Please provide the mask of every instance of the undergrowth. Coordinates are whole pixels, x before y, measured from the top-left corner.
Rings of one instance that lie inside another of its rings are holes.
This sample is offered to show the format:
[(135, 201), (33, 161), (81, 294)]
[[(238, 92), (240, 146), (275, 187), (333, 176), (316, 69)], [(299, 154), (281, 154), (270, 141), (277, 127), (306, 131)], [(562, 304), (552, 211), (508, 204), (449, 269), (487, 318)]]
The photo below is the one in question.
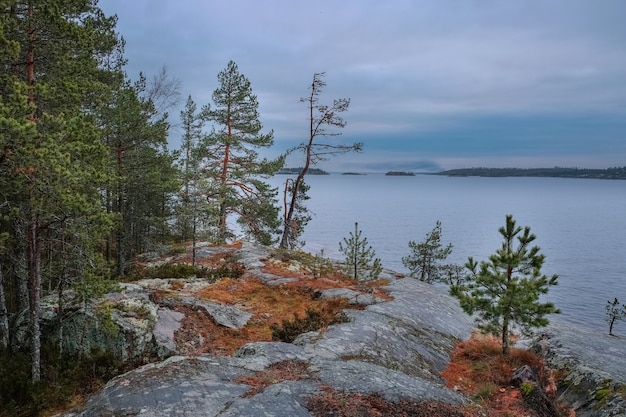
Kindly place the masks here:
[(30, 356), (24, 352), (11, 352), (7, 351), (0, 353), (0, 417), (34, 417), (42, 415), (44, 410), (66, 409), (71, 404), (80, 402), (90, 394), (103, 387), (106, 382), (115, 376), (134, 368), (141, 364), (133, 363), (124, 363), (115, 359), (113, 355), (98, 351), (94, 351), (89, 357), (79, 358), (58, 354), (55, 346), (47, 344), (42, 347), (42, 370), (41, 381), (37, 383), (31, 383), (30, 366)]
[(442, 373), (448, 387), (453, 390), (462, 392), (466, 396), (474, 400), (489, 412), (489, 416), (496, 417), (521, 417), (535, 414), (524, 400), (526, 394), (530, 393), (527, 387), (516, 387), (511, 385), (511, 381), (514, 371), (524, 365), (528, 365), (538, 377), (540, 386), (545, 390), (547, 396), (555, 403), (560, 414), (566, 417), (569, 413), (567, 406), (556, 401), (553, 374), (545, 367), (543, 358), (530, 350), (518, 348), (511, 348), (508, 354), (503, 354), (499, 340), (492, 336), (483, 335), (476, 333), (468, 340), (458, 343), (455, 349), (452, 353), (449, 365)]
[(353, 393), (333, 390), (329, 387), (323, 387), (322, 392), (308, 399), (306, 406), (315, 417), (325, 417), (329, 416), (338, 417), (399, 416), (424, 417), (477, 417), (483, 415), (471, 407), (461, 407), (433, 401), (421, 402), (403, 400), (391, 402), (378, 394)]
[(319, 330), (327, 327), (332, 324), (345, 323), (350, 321), (349, 317), (343, 312), (336, 313), (330, 309), (316, 310), (311, 308), (306, 311), (305, 317), (300, 317), (296, 314), (293, 320), (283, 320), (281, 325), (273, 324), (269, 326), (272, 332), (272, 340), (277, 341), (281, 341), (289, 343), (293, 342), (299, 335), (307, 332)]
[(243, 265), (232, 261), (228, 261), (215, 266), (197, 266), (186, 263), (169, 263), (151, 267), (136, 266), (126, 277), (127, 281), (135, 281), (143, 279), (182, 279), (194, 277), (204, 279), (210, 282), (215, 282), (224, 278), (238, 278), (242, 276), (245, 271)]

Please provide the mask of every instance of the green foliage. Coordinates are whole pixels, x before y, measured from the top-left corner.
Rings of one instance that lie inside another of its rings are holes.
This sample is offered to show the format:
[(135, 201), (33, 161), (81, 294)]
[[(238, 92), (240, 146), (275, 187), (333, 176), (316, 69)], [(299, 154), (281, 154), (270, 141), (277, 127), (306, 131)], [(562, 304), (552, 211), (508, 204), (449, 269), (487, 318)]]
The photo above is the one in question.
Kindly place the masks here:
[(444, 247), (441, 245), (441, 222), (438, 220), (433, 230), (426, 234), (425, 240), (421, 242), (409, 241), (408, 245), (411, 251), (411, 255), (402, 258), (402, 262), (405, 267), (409, 269), (410, 275), (415, 277), (422, 281), (429, 283), (440, 281), (445, 281), (454, 272), (451, 268), (441, 264), (450, 255), (453, 247), (451, 243)]
[(530, 395), (533, 391), (535, 387), (534, 384), (533, 384), (529, 382), (524, 382), (520, 385), (520, 389), (524, 397), (526, 397)]
[(536, 237), (530, 233), (530, 227), (521, 228), (517, 226), (512, 216), (507, 214), (505, 227), (501, 227), (499, 231), (503, 238), (502, 247), (489, 257), (489, 261), (483, 261), (479, 264), (470, 257), (466, 266), (471, 271), (467, 282), (451, 287), (451, 294), (459, 299), (461, 307), (470, 315), (475, 314), (478, 327), (484, 331), (501, 336), (503, 353), (508, 353), (512, 327), (517, 326), (526, 334), (531, 328), (547, 326), (548, 322), (546, 315), (560, 312), (551, 302), (539, 302), (540, 296), (547, 293), (550, 287), (557, 285), (557, 274), (549, 278), (540, 272), (546, 256), (539, 253), (540, 247), (530, 246)]
[[(111, 217), (102, 207), (103, 190), (112, 178), (108, 169), (109, 153), (102, 140), (102, 126), (97, 119), (98, 110), (107, 105), (112, 81), (122, 76), (119, 71), (107, 71), (103, 63), (112, 61), (121, 44), (114, 31), (115, 18), (107, 18), (97, 6), (97, 2), (71, 0), (29, 1), (17, 0), (4, 4), (0, 16), (0, 67), (12, 70), (0, 72), (0, 187), (3, 191), (3, 200), (0, 206), (1, 231), (9, 233), (16, 257), (9, 259), (8, 271), (27, 270), (26, 274), (17, 274), (8, 278), (21, 284), (27, 279), (32, 289), (28, 302), (30, 306), (31, 332), (30, 343), (33, 381), (40, 379), (39, 289), (43, 286), (62, 289), (80, 282), (87, 273), (102, 276), (97, 269), (101, 239), (111, 224)], [(44, 252), (48, 259), (54, 259), (49, 268), (42, 268)], [(88, 236), (95, 244), (84, 244)]]
[(135, 364), (123, 364), (111, 355), (106, 353), (93, 351), (90, 356), (81, 359), (65, 356), (59, 356), (54, 345), (44, 344), (42, 355), (42, 379), (40, 383), (33, 384), (30, 380), (30, 361), (26, 354), (19, 352), (5, 352), (0, 355), (0, 416), (27, 417), (44, 415), (43, 411), (62, 407), (70, 402), (74, 396), (84, 397), (91, 394), (103, 386), (110, 379), (131, 368)]
[(172, 195), (181, 187), (178, 181), (178, 172), (174, 163), (175, 155), (166, 148), (169, 125), (165, 115), (159, 113), (150, 97), (151, 93), (145, 77), (141, 76), (137, 82), (121, 81), (112, 86), (110, 104), (99, 111), (98, 117), (104, 128), (104, 142), (110, 155), (109, 168), (114, 178), (107, 184), (105, 205), (115, 220), (114, 229), (109, 237), (107, 256), (115, 263), (117, 276), (124, 275), (133, 256), (146, 252), (169, 236), (169, 228), (168, 221), (173, 211)]
[(177, 208), (177, 226), (181, 240), (185, 241), (191, 239), (195, 242), (197, 237), (206, 233), (212, 225), (209, 205), (203, 191), (208, 188), (202, 174), (202, 170), (199, 144), (205, 134), (203, 130), (208, 118), (210, 109), (208, 105), (199, 109), (190, 95), (186, 103), (184, 110), (180, 112), (180, 119), (183, 131), (181, 151), (179, 157), (179, 165), (181, 181), (181, 188), (179, 192), (179, 204)]
[(606, 313), (605, 319), (609, 325), (609, 334), (613, 336), (613, 329), (614, 325), (617, 321), (622, 320), (626, 318), (626, 304), (619, 305), (619, 301), (616, 297), (612, 303), (609, 299), (607, 303), (606, 307), (605, 305)]
[(202, 167), (207, 176), (206, 187), (204, 194), (207, 200), (214, 208), (212, 212), (216, 218), (218, 243), (233, 237), (227, 221), (228, 216), (234, 215), (246, 234), (263, 244), (269, 245), (274, 242), (280, 223), (276, 198), (277, 190), (269, 186), (264, 179), (275, 174), (284, 165), (284, 156), (273, 160), (261, 159), (256, 149), (269, 147), (274, 144), (273, 131), (261, 135), (262, 125), (259, 119), (257, 98), (252, 92), (250, 81), (240, 73), (235, 62), (230, 61), (225, 69), (218, 74), (219, 87), (212, 94), (214, 105), (207, 118), (215, 124), (213, 131), (202, 140), (199, 146)]
[(355, 231), (350, 233), (350, 238), (343, 238), (343, 244), (339, 242), (339, 250), (346, 256), (345, 260), (344, 273), (352, 278), (356, 280), (376, 280), (382, 271), (382, 265), (380, 259), (375, 257), (375, 252), (369, 244), (366, 237), (362, 237), (362, 232), (358, 227), (358, 223), (355, 223)]
[(306, 317), (301, 318), (296, 314), (292, 321), (287, 320), (283, 320), (281, 327), (276, 324), (269, 325), (272, 332), (272, 340), (290, 343), (294, 341), (297, 336), (304, 333), (318, 330), (333, 324), (344, 323), (351, 321), (345, 313), (341, 313), (329, 318), (328, 315), (310, 308), (306, 312)]
[(98, 316), (98, 322), (103, 328), (108, 335), (112, 337), (116, 337), (119, 333), (120, 328), (113, 318), (112, 315), (112, 304), (108, 303), (103, 303), (105, 304), (100, 305), (96, 312)]
[(204, 279), (210, 282), (215, 282), (224, 278), (239, 278), (245, 271), (244, 266), (239, 263), (232, 260), (228, 260), (215, 267), (211, 268), (202, 266), (197, 266), (186, 263), (167, 263), (152, 267), (142, 268), (134, 268), (125, 278), (130, 281), (136, 281), (142, 279), (182, 279), (194, 277)]
[(497, 391), (498, 387), (495, 383), (488, 381), (489, 382), (484, 382), (480, 384), (477, 388), (473, 398), (477, 400), (487, 400), (493, 396)]
[(324, 253), (323, 248), (320, 253), (314, 255), (308, 252), (297, 250), (290, 250), (279, 248), (274, 252), (273, 256), (278, 259), (284, 262), (294, 260), (300, 263), (305, 268), (311, 271), (312, 274), (316, 279), (322, 276), (333, 272), (334, 268), (332, 261), (324, 257)]

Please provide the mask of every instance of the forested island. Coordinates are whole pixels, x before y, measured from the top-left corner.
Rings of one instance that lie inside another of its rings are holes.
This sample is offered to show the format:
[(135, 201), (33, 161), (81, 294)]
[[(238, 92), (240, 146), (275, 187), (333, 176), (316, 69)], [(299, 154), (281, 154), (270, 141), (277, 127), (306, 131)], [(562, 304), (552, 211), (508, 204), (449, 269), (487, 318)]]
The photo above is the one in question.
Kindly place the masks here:
[[(301, 167), (297, 167), (299, 168), (283, 168), (276, 173), (278, 174), (297, 175), (301, 172), (303, 168)], [(329, 175), (329, 173), (321, 169), (317, 168), (309, 168), (307, 172), (307, 175)]]
[(624, 167), (618, 167), (603, 169), (591, 169), (569, 168), (556, 167), (552, 168), (532, 168), (528, 169), (516, 168), (466, 168), (449, 170), (433, 174), (434, 175), (457, 176), (503, 177), (550, 177), (573, 178), (610, 179), (626, 179), (626, 166)]
[(416, 175), (412, 172), (396, 171), (390, 171), (385, 174), (387, 176), (414, 176)]

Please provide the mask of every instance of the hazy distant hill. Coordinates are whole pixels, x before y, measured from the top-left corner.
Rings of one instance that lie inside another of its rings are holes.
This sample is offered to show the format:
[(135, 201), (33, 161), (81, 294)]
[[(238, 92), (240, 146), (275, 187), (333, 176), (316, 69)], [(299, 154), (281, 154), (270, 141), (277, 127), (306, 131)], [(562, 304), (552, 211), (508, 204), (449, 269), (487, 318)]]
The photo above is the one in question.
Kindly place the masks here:
[(513, 168), (468, 168), (449, 170), (434, 174), (434, 175), (457, 176), (505, 177), (552, 177), (575, 178), (614, 179), (626, 179), (626, 167), (602, 169), (590, 169), (568, 168), (554, 167), (556, 168), (533, 168), (529, 169)]

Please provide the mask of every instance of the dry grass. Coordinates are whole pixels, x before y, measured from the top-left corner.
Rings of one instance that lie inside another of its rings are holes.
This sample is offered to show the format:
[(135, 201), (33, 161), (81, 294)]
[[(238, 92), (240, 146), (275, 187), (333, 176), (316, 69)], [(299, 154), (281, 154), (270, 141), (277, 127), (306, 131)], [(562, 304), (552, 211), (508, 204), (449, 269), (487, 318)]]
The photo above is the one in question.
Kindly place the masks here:
[(271, 365), (267, 368), (256, 373), (252, 376), (246, 376), (237, 378), (234, 382), (250, 385), (250, 390), (246, 393), (244, 397), (249, 397), (257, 394), (263, 391), (268, 386), (284, 381), (293, 381), (312, 377), (308, 370), (308, 363), (304, 361), (294, 360), (285, 360)]
[[(489, 410), (489, 417), (512, 417), (535, 416), (535, 412), (528, 407), (519, 388), (510, 385), (510, 381), (515, 370), (524, 365), (530, 366), (537, 375), (544, 386), (548, 388), (548, 395), (553, 394), (552, 389), (553, 382), (549, 372), (545, 368), (543, 359), (533, 352), (523, 349), (511, 348), (508, 355), (502, 354), (499, 340), (494, 337), (475, 333), (469, 340), (459, 343), (453, 352), (449, 366), (441, 373), (448, 387), (460, 391), (465, 395), (476, 400), (485, 409)], [(566, 416), (568, 410), (561, 409)]]
[(401, 417), (478, 417), (483, 415), (474, 407), (460, 407), (438, 402), (419, 402), (404, 400), (393, 402), (387, 400), (378, 394), (351, 393), (333, 390), (329, 387), (323, 387), (322, 392), (308, 400), (306, 406), (315, 417), (386, 417), (390, 416)]
[[(193, 336), (194, 331), (200, 334), (207, 332), (207, 337), (202, 337), (202, 343), (191, 344), (195, 346), (202, 346), (202, 348), (185, 352), (192, 353), (232, 354), (240, 347), (247, 343), (255, 341), (272, 341), (272, 333), (270, 326), (279, 325), (284, 321), (292, 320), (297, 317), (305, 317), (307, 310), (311, 309), (319, 312), (329, 318), (348, 308), (356, 308), (343, 299), (317, 299), (313, 296), (314, 292), (310, 287), (293, 285), (271, 286), (264, 285), (260, 280), (253, 278), (239, 280), (231, 279), (224, 279), (202, 290), (196, 295), (203, 299), (235, 306), (240, 309), (253, 314), (252, 318), (244, 328), (236, 330), (217, 325), (205, 314), (204, 321), (195, 314), (196, 320), (186, 320), (184, 328), (188, 328), (188, 336)], [(180, 333), (180, 340), (185, 339), (185, 334)]]
[[(264, 260), (266, 265), (264, 272), (284, 277), (295, 278), (295, 281), (276, 286), (265, 285), (261, 280), (251, 277), (244, 279), (225, 278), (197, 292), (195, 296), (204, 300), (227, 304), (252, 314), (252, 318), (245, 327), (238, 329), (231, 329), (218, 325), (207, 314), (188, 308), (179, 309), (186, 315), (182, 328), (176, 334), (177, 344), (182, 354), (194, 355), (206, 353), (218, 355), (230, 355), (247, 343), (257, 341), (272, 341), (272, 326), (279, 326), (285, 322), (308, 316), (306, 312), (313, 311), (317, 312), (328, 322), (345, 309), (361, 309), (359, 305), (350, 305), (346, 299), (339, 298), (323, 299), (319, 297), (319, 291), (334, 288), (347, 288), (364, 293), (372, 294), (384, 299), (390, 299), (384, 288), (389, 282), (383, 280), (367, 283), (361, 283), (347, 278), (336, 271), (332, 271), (318, 278), (314, 278), (304, 270), (300, 271), (288, 270), (290, 263)], [(160, 296), (176, 296), (176, 291)]]

